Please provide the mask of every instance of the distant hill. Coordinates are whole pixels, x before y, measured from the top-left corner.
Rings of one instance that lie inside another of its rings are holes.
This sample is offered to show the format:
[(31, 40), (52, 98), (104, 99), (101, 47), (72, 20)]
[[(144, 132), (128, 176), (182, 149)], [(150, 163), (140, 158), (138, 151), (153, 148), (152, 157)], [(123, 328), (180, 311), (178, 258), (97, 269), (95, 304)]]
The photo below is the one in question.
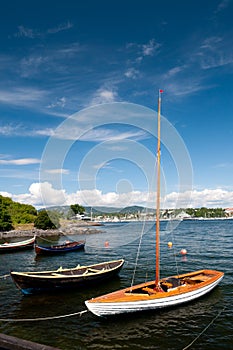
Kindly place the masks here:
[(85, 209), (86, 213), (90, 215), (92, 210), (93, 215), (109, 214), (118, 213), (123, 209), (121, 208), (113, 207), (99, 206), (93, 207), (87, 206), (89, 207), (85, 207)]
[[(145, 212), (153, 212), (156, 210), (154, 209), (148, 208), (140, 206), (129, 206), (124, 208), (114, 207), (100, 206), (96, 206), (90, 207), (92, 206), (86, 206), (88, 207), (83, 207), (85, 208), (85, 212), (87, 215), (91, 215), (91, 211), (93, 215), (116, 214), (135, 214)], [(62, 213), (66, 215), (68, 212), (70, 208), (70, 206), (54, 206), (46, 208), (47, 210), (56, 211), (62, 214)]]
[(66, 205), (62, 206), (53, 206), (45, 208), (42, 208), (38, 211), (46, 209), (47, 210), (51, 211), (55, 211), (61, 214), (67, 214), (70, 208), (70, 206), (69, 205)]
[(147, 208), (140, 206), (129, 206), (127, 207), (126, 207), (120, 210), (120, 213), (123, 214), (135, 214), (149, 211), (153, 211), (153, 212), (156, 210)]

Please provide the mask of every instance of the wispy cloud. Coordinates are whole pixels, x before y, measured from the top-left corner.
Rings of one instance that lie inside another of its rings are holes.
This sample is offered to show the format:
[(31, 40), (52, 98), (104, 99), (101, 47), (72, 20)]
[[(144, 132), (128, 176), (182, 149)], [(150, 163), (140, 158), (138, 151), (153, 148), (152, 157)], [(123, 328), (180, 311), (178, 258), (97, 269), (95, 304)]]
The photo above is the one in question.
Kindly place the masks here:
[(213, 36), (211, 37), (205, 38), (201, 44), (196, 56), (200, 61), (201, 68), (206, 70), (208, 69), (225, 66), (233, 63), (233, 53), (231, 47), (231, 45), (227, 38), (225, 38), (217, 36)]
[(34, 88), (30, 88), (21, 86), (22, 87), (17, 87), (9, 89), (4, 90), (0, 90), (0, 103), (11, 104), (9, 105), (20, 106), (33, 106), (35, 102), (40, 102), (41, 104), (41, 100), (44, 100), (47, 95), (46, 91)]
[(216, 14), (224, 10), (229, 6), (230, 2), (230, 0), (221, 0), (217, 7), (216, 11), (215, 12)]
[(148, 135), (145, 131), (141, 130), (122, 131), (117, 129), (116, 127), (112, 128), (109, 128), (106, 126), (96, 129), (90, 129), (85, 132), (84, 133), (84, 129), (81, 129), (77, 126), (73, 126), (71, 130), (68, 126), (64, 125), (64, 127), (56, 129), (56, 130), (48, 128), (35, 131), (33, 135), (46, 136), (64, 140), (76, 140), (85, 141), (98, 142), (113, 141), (111, 142), (126, 140), (133, 140), (138, 141), (143, 139), (148, 138)]
[(50, 174), (62, 174), (67, 175), (71, 172), (67, 169), (49, 169), (44, 172), (46, 172)]
[(59, 107), (64, 108), (66, 105), (67, 100), (66, 97), (62, 97), (60, 98), (56, 98), (55, 102), (52, 102), (51, 104), (46, 107), (51, 108)]
[(42, 161), (41, 160), (36, 158), (23, 158), (19, 159), (12, 159), (8, 160), (4, 159), (0, 159), (0, 164), (5, 165), (17, 165), (21, 166), (23, 165), (38, 164)]
[(139, 70), (136, 69), (132, 67), (128, 69), (127, 70), (124, 74), (127, 78), (135, 79), (139, 77), (140, 73)]
[(5, 136), (10, 136), (18, 134), (20, 129), (21, 129), (20, 126), (12, 125), (6, 124), (8, 125), (1, 125), (0, 128), (0, 135)]
[(144, 56), (153, 56), (158, 50), (161, 46), (162, 45), (158, 43), (154, 40), (156, 39), (151, 39), (148, 43), (144, 44), (141, 47), (143, 57)]
[(14, 37), (22, 38), (23, 37), (33, 39), (37, 37), (41, 36), (41, 33), (34, 29), (28, 28), (22, 25), (20, 25), (19, 27), (18, 25), (18, 30), (15, 34), (14, 32)]
[(59, 24), (56, 27), (50, 28), (44, 31), (38, 29), (30, 28), (27, 27), (23, 25), (18, 26), (18, 30), (15, 34), (14, 32), (14, 37), (19, 38), (26, 38), (33, 39), (46, 36), (46, 35), (51, 34), (55, 34), (60, 32), (63, 31), (71, 29), (73, 26), (73, 24), (69, 21), (67, 21), (67, 22)]
[(67, 22), (59, 24), (57, 27), (51, 28), (47, 30), (47, 33), (51, 34), (55, 34), (61, 31), (63, 31), (71, 29), (73, 26), (73, 24), (69, 21), (67, 21)]

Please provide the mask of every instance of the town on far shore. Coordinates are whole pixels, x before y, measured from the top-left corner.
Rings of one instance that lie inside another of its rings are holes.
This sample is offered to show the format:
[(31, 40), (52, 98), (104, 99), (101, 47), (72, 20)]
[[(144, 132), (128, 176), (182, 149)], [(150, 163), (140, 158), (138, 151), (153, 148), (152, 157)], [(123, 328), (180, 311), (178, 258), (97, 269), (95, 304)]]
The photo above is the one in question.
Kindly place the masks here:
[[(104, 207), (100, 210), (98, 206), (94, 208), (90, 207), (85, 208), (85, 213), (81, 215), (77, 214), (73, 219), (79, 220), (92, 221), (112, 222), (125, 221), (154, 221), (156, 217), (156, 209), (147, 208), (139, 206), (132, 206), (121, 209), (117, 208), (112, 208)], [(160, 209), (160, 220), (197, 220), (220, 219), (233, 219), (233, 208), (207, 208), (204, 207), (200, 208), (193, 208), (165, 209)]]

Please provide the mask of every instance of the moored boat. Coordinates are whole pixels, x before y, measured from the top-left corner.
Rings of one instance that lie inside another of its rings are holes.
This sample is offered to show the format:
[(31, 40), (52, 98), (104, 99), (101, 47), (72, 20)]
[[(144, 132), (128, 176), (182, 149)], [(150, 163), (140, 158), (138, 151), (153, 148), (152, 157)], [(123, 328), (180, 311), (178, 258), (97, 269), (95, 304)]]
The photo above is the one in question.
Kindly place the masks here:
[(76, 289), (81, 288), (92, 285), (111, 278), (118, 274), (124, 264), (124, 260), (120, 259), (86, 266), (78, 266), (74, 268), (67, 269), (59, 268), (57, 270), (33, 272), (21, 272), (11, 271), (11, 276), (17, 287), (21, 290), (23, 294), (32, 294), (41, 292), (61, 290), (68, 289)]
[(35, 243), (36, 236), (33, 237), (26, 240), (22, 240), (17, 242), (6, 242), (2, 244), (0, 244), (0, 253), (6, 253), (18, 251), (20, 250), (31, 249), (34, 247), (34, 243)]
[(208, 293), (219, 284), (225, 274), (220, 271), (205, 269), (180, 275), (173, 276), (166, 278), (160, 279), (160, 158), (161, 154), (160, 131), (160, 122), (161, 94), (164, 90), (159, 90), (158, 109), (158, 129), (157, 156), (157, 190), (156, 213), (156, 226), (155, 239), (156, 243), (155, 254), (155, 280), (136, 285), (97, 297), (85, 301), (86, 307), (94, 314), (98, 316), (105, 316), (123, 314), (153, 310), (175, 306), (194, 300)]
[(86, 301), (85, 303), (88, 309), (94, 314), (98, 316), (105, 316), (153, 310), (179, 305), (194, 300), (211, 291), (220, 282), (224, 275), (222, 272), (211, 270), (202, 270), (177, 276), (168, 277), (160, 280), (157, 288), (154, 281), (140, 284), (117, 291)]
[(65, 242), (61, 244), (44, 246), (37, 243), (35, 245), (35, 250), (36, 254), (41, 255), (48, 255), (53, 254), (66, 253), (79, 250), (83, 250), (85, 247), (85, 241), (83, 240), (79, 241), (65, 241)]

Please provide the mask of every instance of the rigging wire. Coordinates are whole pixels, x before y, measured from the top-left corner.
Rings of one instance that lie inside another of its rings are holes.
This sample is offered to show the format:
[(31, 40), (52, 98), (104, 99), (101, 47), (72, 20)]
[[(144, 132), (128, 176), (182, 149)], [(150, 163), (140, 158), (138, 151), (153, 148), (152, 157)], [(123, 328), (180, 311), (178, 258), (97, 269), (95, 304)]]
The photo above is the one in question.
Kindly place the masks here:
[(132, 287), (134, 283), (136, 272), (138, 262), (141, 248), (142, 239), (145, 227), (145, 220), (144, 218), (142, 229), (141, 231), (139, 243), (137, 251), (136, 259), (135, 261), (133, 274), (130, 288), (132, 288)]
[[(177, 253), (174, 247), (175, 246), (177, 245), (175, 244), (173, 246), (172, 245), (173, 253), (175, 261), (176, 271), (176, 273), (179, 277), (179, 270), (177, 258)], [(172, 241), (175, 243), (175, 238), (174, 231), (173, 229), (171, 233), (172, 237)]]
[[(132, 286), (133, 288), (136, 272), (137, 266), (139, 258), (141, 247), (143, 234), (144, 234), (146, 219), (144, 217), (143, 224), (140, 236), (139, 243), (137, 251), (137, 253), (135, 261), (133, 274), (130, 288), (131, 288), (132, 291)], [(155, 165), (153, 173), (152, 179), (155, 179), (155, 171), (158, 161), (158, 153), (157, 155)]]

